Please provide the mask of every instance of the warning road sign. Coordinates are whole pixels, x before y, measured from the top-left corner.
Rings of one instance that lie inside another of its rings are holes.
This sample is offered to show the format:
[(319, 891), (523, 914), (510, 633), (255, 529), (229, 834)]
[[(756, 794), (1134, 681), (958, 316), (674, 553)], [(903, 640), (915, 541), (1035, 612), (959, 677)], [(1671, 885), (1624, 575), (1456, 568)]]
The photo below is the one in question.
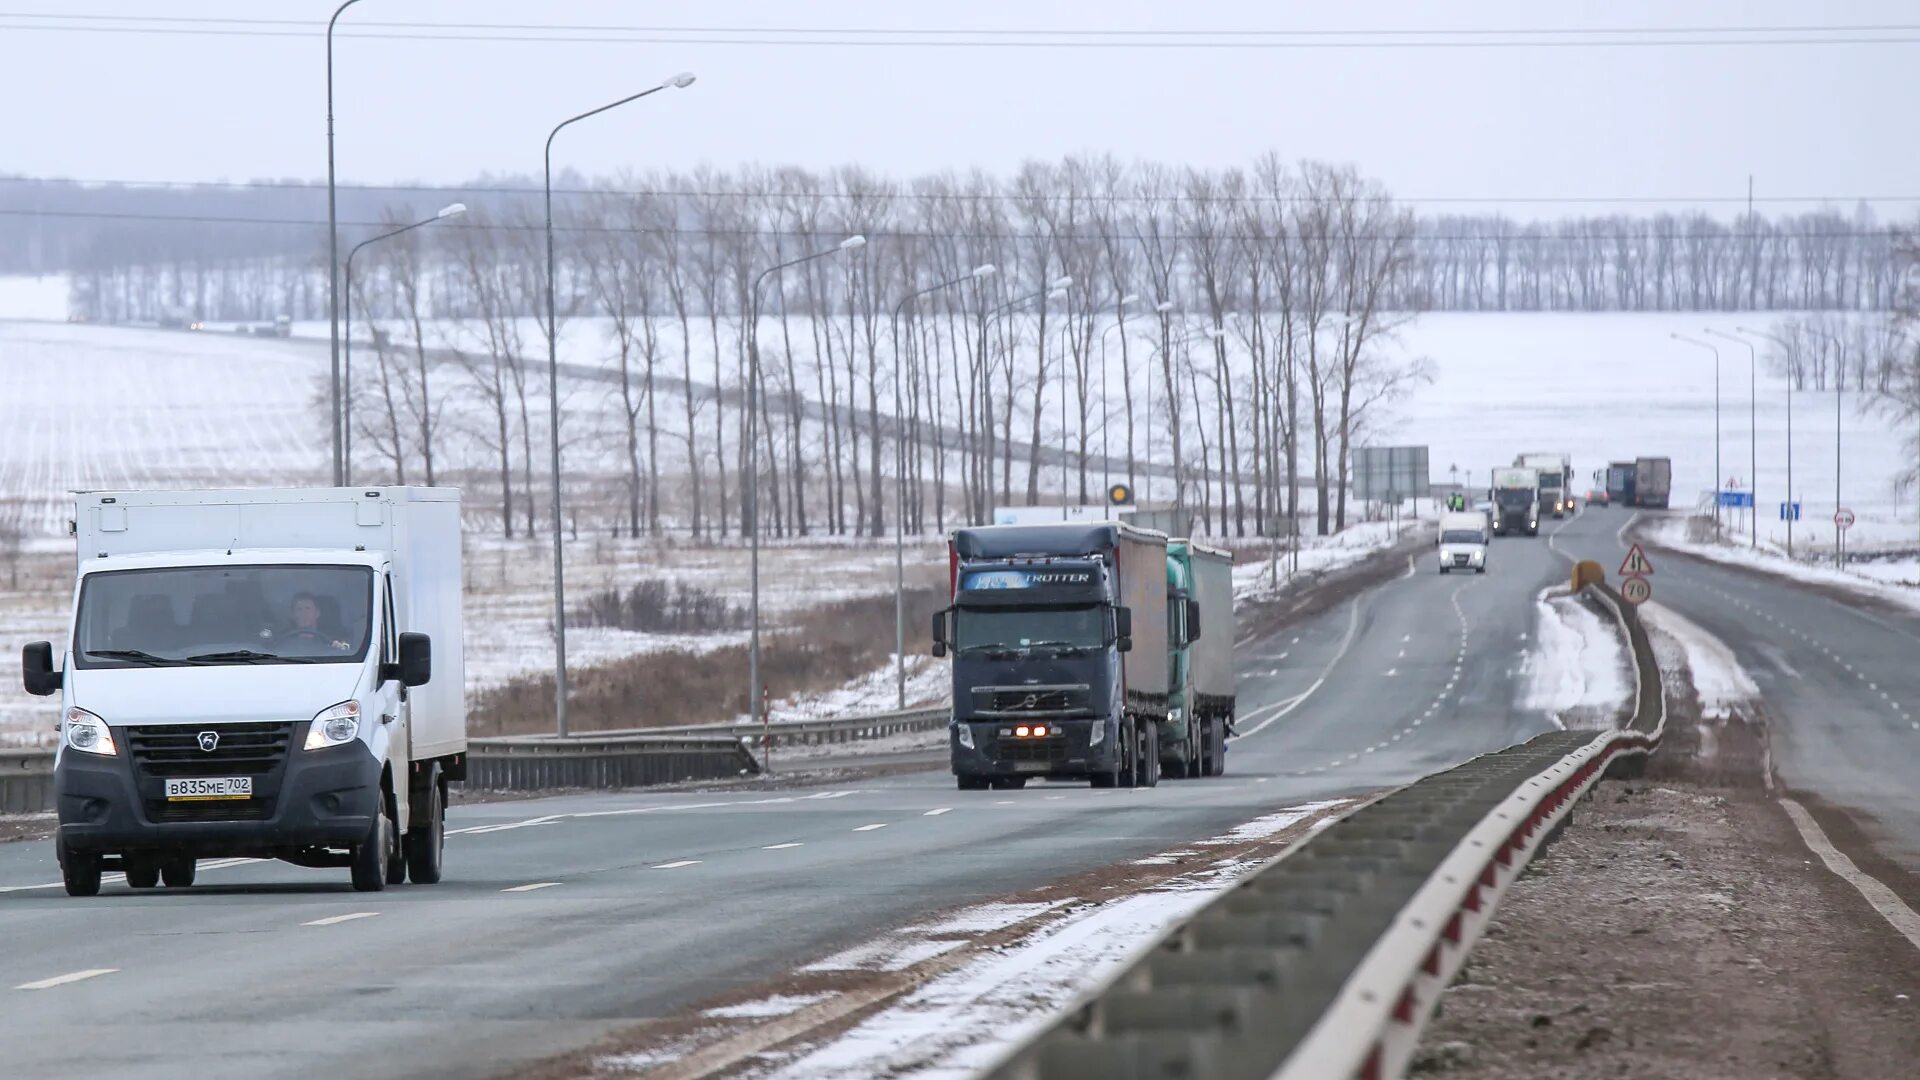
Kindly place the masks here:
[(1652, 574), (1654, 570), (1640, 545), (1635, 543), (1631, 547), (1618, 572), (1621, 577), (1632, 577)]
[(1628, 602), (1637, 605), (1650, 599), (1652, 592), (1651, 584), (1646, 578), (1638, 576), (1632, 576), (1624, 579), (1621, 583), (1619, 591), (1622, 598)]

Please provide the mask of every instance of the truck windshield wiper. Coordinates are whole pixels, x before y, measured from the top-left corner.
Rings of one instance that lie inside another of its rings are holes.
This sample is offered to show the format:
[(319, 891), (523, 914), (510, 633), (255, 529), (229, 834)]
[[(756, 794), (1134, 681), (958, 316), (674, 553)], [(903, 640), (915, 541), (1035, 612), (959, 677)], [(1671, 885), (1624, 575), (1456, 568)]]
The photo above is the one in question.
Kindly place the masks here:
[(1025, 647), (1029, 649), (1050, 648), (1066, 651), (1079, 651), (1083, 652), (1093, 648), (1093, 646), (1065, 641), (1050, 641), (1038, 641), (1030, 643)]
[(205, 663), (232, 662), (258, 662), (313, 663), (319, 658), (295, 656), (287, 656), (244, 649), (198, 654), (187, 657), (186, 661)]
[(158, 656), (138, 649), (82, 650), (86, 656), (142, 663), (151, 666), (187, 665), (188, 660)]
[(962, 647), (957, 650), (957, 654), (968, 654), (980, 652), (988, 653), (992, 657), (1001, 658), (1013, 656), (1019, 652), (1018, 648), (998, 643), (990, 644), (976, 644)]

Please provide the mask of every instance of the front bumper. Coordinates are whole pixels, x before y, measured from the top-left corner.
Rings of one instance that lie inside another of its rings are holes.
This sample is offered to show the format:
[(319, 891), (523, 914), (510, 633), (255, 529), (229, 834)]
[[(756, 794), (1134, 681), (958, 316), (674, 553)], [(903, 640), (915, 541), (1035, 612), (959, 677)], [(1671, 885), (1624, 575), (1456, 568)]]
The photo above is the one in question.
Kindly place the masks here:
[[(366, 838), (381, 804), (381, 764), (360, 741), (320, 750), (292, 749), (273, 775), (255, 779), (256, 799), (231, 804), (233, 815), (253, 815), (242, 819), (220, 819), (228, 803), (167, 804), (162, 779), (138, 773), (126, 750), (111, 759), (73, 751), (62, 752), (54, 774), (60, 834), (70, 851), (110, 853), (162, 851), (195, 857), (238, 856), (273, 857), (283, 852), (316, 847), (347, 847)], [(187, 805), (205, 820), (156, 820), (156, 812)]]
[[(991, 779), (1023, 777), (1081, 777), (1114, 771), (1117, 762), (1118, 740), (1110, 729), (1098, 745), (1091, 742), (1095, 729), (1109, 726), (1107, 718), (1039, 721), (1060, 733), (1038, 738), (1013, 736), (1012, 731), (1023, 725), (1007, 720), (960, 720), (951, 728), (949, 737), (953, 772), (956, 776)], [(970, 748), (961, 742), (958, 729), (959, 724), (969, 725), (974, 745)]]

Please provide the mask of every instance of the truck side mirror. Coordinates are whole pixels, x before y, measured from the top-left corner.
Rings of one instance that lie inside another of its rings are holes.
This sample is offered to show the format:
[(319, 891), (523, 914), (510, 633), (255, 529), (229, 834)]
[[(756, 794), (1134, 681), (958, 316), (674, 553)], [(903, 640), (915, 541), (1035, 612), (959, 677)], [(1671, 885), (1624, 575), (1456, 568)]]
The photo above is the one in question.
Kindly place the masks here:
[(1115, 634), (1115, 649), (1122, 653), (1131, 651), (1132, 645), (1132, 636), (1131, 609), (1124, 606), (1116, 606), (1113, 610)]
[(63, 673), (54, 669), (51, 642), (39, 641), (25, 645), (22, 650), (23, 680), (25, 692), (37, 696), (49, 696), (59, 691), (63, 685)]
[(427, 684), (431, 678), (431, 641), (428, 635), (415, 632), (402, 632), (398, 638), (398, 663), (383, 666), (381, 674), (383, 679), (396, 678), (406, 687), (414, 687)]
[(932, 645), (930, 654), (937, 659), (946, 656), (948, 649), (947, 624), (949, 609), (936, 612), (932, 615), (931, 630)]
[(1201, 625), (1200, 606), (1196, 600), (1190, 598), (1185, 601), (1186, 606), (1187, 638), (1188, 642), (1198, 641), (1202, 635)]

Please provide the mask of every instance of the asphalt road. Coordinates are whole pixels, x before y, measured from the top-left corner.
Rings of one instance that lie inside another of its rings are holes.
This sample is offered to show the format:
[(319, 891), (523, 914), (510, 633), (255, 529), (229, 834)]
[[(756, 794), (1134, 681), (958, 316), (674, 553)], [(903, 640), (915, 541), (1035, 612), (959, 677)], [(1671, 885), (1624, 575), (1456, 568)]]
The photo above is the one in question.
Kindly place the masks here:
[(1219, 833), (1280, 807), (1399, 784), (1551, 728), (1552, 721), (1515, 703), (1537, 592), (1567, 568), (1543, 538), (1498, 540), (1488, 575), (1438, 575), (1426, 549), (1408, 575), (1240, 648), (1242, 736), (1229, 746), (1227, 776), (1128, 792), (1039, 783), (1019, 792), (959, 793), (943, 768), (813, 789), (582, 795), (455, 807), (444, 884), (355, 895), (342, 871), (305, 870), (277, 863), (205, 863), (192, 890), (135, 893), (114, 880), (94, 899), (65, 898), (48, 843), (0, 844), (0, 1058), (7, 1076), (257, 1077), (262, 1075), (461, 1076), (502, 1072), (870, 938), (928, 912), (983, 900)]
[[(1846, 815), (1878, 854), (1909, 875), (1920, 874), (1920, 663), (1920, 612), (1835, 596), (1831, 592), (1681, 554), (1651, 548), (1653, 602), (1667, 606), (1713, 634), (1729, 647), (1761, 691), (1775, 776), (1790, 791), (1811, 795)], [(1611, 577), (1625, 555), (1626, 511), (1591, 513), (1597, 522), (1611, 520), (1611, 529), (1591, 529), (1558, 540), (1562, 549), (1602, 562)], [(1913, 883), (1888, 882), (1906, 892)]]

